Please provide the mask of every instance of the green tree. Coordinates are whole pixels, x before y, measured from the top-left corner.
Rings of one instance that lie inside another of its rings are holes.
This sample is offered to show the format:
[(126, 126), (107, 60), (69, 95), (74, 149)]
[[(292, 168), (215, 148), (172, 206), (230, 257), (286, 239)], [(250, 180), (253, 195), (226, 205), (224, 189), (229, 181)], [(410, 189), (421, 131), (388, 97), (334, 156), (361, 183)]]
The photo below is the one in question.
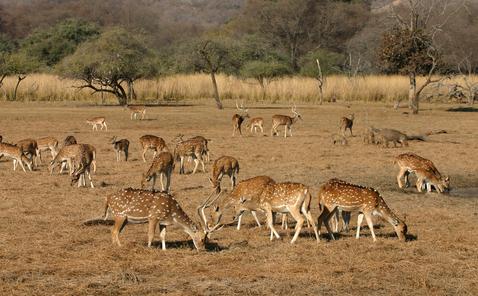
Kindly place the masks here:
[(253, 78), (257, 80), (262, 89), (262, 101), (266, 98), (267, 87), (270, 82), (278, 78), (292, 73), (291, 69), (285, 64), (277, 61), (269, 61), (271, 62), (263, 61), (249, 61), (243, 65), (240, 71), (241, 76), (248, 78)]
[(131, 86), (136, 79), (152, 77), (157, 74), (157, 60), (156, 55), (147, 45), (143, 36), (133, 34), (121, 28), (113, 28), (101, 34), (99, 38), (93, 40), (87, 41), (80, 45), (73, 55), (67, 57), (58, 65), (58, 72), (63, 76), (80, 80), (84, 83), (78, 88), (87, 88), (91, 89), (95, 92), (105, 92), (113, 94), (116, 96), (120, 105), (126, 105), (128, 101), (128, 97), (124, 84)]
[(73, 19), (69, 19), (43, 30), (39, 30), (35, 31), (24, 39), (21, 43), (20, 50), (24, 51), (27, 55), (32, 57), (49, 67), (53, 66), (59, 62), (64, 57), (73, 53), (79, 44), (99, 35), (99, 30), (97, 26), (93, 24)]

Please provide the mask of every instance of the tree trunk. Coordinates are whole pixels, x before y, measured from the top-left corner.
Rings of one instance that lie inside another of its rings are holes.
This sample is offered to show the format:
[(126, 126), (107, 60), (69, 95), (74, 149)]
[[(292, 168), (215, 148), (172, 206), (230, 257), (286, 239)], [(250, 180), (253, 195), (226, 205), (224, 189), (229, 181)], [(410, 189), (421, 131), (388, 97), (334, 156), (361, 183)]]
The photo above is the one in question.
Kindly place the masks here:
[(117, 84), (116, 87), (116, 96), (120, 105), (126, 106), (128, 102), (128, 98), (126, 93), (123, 87), (119, 84)]
[(28, 76), (24, 75), (26, 76), (19, 75), (18, 78), (14, 91), (12, 100), (15, 101), (16, 101), (17, 93), (19, 85), (21, 82), (23, 80)]
[(3, 74), (0, 79), (0, 89), (3, 85), (3, 82), (7, 75), (5, 74)]
[(132, 101), (130, 100), (135, 100), (136, 98), (136, 94), (134, 88), (134, 81), (132, 80), (128, 80), (128, 92), (127, 96), (130, 102)]
[(416, 74), (414, 73), (409, 73), (409, 108), (412, 112), (412, 114), (418, 114), (419, 108), (419, 95), (417, 94), (416, 87)]
[(216, 80), (215, 73), (213, 70), (211, 73), (211, 77), (213, 85), (214, 92), (214, 96), (216, 103), (217, 108), (221, 110), (222, 108), (223, 110), (223, 106), (220, 100), (217, 83)]

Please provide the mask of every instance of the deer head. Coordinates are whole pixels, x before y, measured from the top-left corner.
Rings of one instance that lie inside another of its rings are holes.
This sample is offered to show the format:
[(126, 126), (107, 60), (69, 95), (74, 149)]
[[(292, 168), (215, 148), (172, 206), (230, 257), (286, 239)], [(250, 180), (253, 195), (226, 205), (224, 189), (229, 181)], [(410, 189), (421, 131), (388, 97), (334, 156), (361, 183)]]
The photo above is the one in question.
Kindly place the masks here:
[(301, 114), (297, 112), (295, 103), (294, 105), (293, 105), (291, 110), (294, 115), (294, 118), (299, 118), (297, 119), (303, 120)]

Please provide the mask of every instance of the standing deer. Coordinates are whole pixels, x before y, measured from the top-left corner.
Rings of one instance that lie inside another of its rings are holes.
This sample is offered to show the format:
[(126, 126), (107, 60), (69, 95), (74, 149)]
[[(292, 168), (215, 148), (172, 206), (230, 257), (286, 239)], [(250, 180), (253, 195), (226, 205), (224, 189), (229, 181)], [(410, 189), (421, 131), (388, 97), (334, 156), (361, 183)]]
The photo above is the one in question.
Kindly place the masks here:
[[(201, 136), (195, 136), (193, 137), (188, 139), (188, 141), (196, 141), (201, 143), (204, 147), (203, 156), (205, 161), (208, 162), (210, 161), (210, 155), (208, 145), (208, 141), (205, 137)], [(184, 135), (182, 134), (178, 134), (173, 141), (176, 145), (177, 144), (186, 140), (184, 140)]]
[(352, 131), (354, 120), (354, 114), (351, 114), (349, 118), (347, 117), (342, 117), (340, 123), (340, 129), (342, 133), (342, 134), (345, 138), (345, 133), (347, 129), (349, 130), (352, 137), (353, 137), (353, 133)]
[[(151, 189), (153, 192), (156, 180), (159, 174), (159, 178), (161, 185), (161, 190), (163, 191), (170, 192), (171, 176), (174, 169), (174, 159), (173, 155), (169, 152), (161, 152), (154, 158), (152, 164), (148, 170), (143, 176), (141, 183), (141, 187), (143, 190), (147, 183), (152, 180)], [(166, 186), (164, 186), (163, 177), (167, 178), (166, 179)]]
[(397, 176), (397, 180), (399, 188), (403, 188), (403, 184), (400, 178), (404, 177), (405, 181), (405, 188), (410, 186), (408, 178), (411, 173), (415, 173), (417, 176), (416, 188), (421, 193), (423, 185), (427, 185), (427, 191), (431, 192), (432, 188), (430, 187), (433, 185), (439, 194), (450, 190), (450, 178), (441, 174), (435, 166), (432, 161), (419, 156), (413, 153), (405, 153), (397, 156), (394, 161), (399, 167), (399, 172)]
[(75, 155), (76, 161), (79, 165), (77, 169), (73, 172), (71, 179), (71, 187), (74, 183), (78, 183), (78, 187), (85, 187), (86, 183), (85, 176), (88, 176), (91, 188), (95, 188), (91, 176), (90, 170), (92, 164), (95, 159), (96, 150), (91, 148), (94, 146), (86, 144), (79, 144), (79, 154)]
[(130, 112), (131, 117), (130, 115), (131, 120), (136, 119), (138, 119), (138, 116), (141, 115), (141, 120), (144, 120), (146, 111), (146, 107), (144, 106), (137, 106), (127, 105), (126, 104), (125, 109), (128, 109)]
[(291, 128), (293, 124), (295, 124), (300, 118), (302, 121), (302, 116), (297, 112), (296, 108), (295, 104), (291, 109), (294, 116), (292, 117), (284, 115), (273, 115), (272, 117), (272, 121), (271, 136), (275, 136), (278, 132), (277, 129), (278, 127), (283, 125), (284, 127), (284, 136), (286, 139), (287, 135), (287, 131), (289, 131), (290, 136), (292, 136), (292, 132)]
[(276, 183), (273, 179), (267, 176), (257, 176), (252, 178), (244, 180), (238, 183), (233, 190), (229, 194), (225, 191), (214, 200), (212, 204), (213, 209), (211, 217), (215, 225), (219, 224), (222, 217), (225, 211), (232, 208), (234, 215), (238, 220), (237, 229), (240, 230), (242, 217), (245, 211), (250, 211), (259, 227), (262, 227), (257, 217), (256, 212), (261, 210), (260, 205), (260, 197), (266, 185)]
[(102, 127), (101, 128), (102, 131), (104, 127), (107, 132), (107, 125), (105, 119), (105, 117), (95, 117), (86, 121), (86, 123), (92, 125), (92, 130), (98, 130), (98, 126)]
[(153, 158), (155, 157), (158, 152), (167, 151), (168, 149), (166, 145), (166, 142), (160, 137), (159, 137), (152, 135), (144, 135), (139, 139), (142, 150), (142, 156), (143, 162), (146, 162), (145, 155), (148, 150), (154, 150)]
[(216, 193), (220, 193), (221, 189), (220, 184), (223, 176), (228, 175), (231, 180), (231, 191), (235, 187), (236, 183), (236, 176), (239, 172), (240, 167), (239, 166), (239, 162), (235, 158), (228, 156), (223, 156), (217, 159), (216, 159), (213, 165), (212, 178), (208, 178), (211, 183), (213, 188), (215, 189)]
[(193, 173), (194, 175), (200, 162), (201, 163), (203, 172), (205, 172), (205, 167), (203, 159), (203, 155), (205, 154), (206, 147), (202, 141), (192, 140), (188, 140), (182, 141), (176, 144), (174, 151), (174, 157), (175, 161), (180, 161), (179, 174), (185, 174), (184, 167), (184, 162), (187, 157), (191, 157), (195, 164), (192, 174)]
[(110, 141), (112, 145), (115, 152), (117, 162), (119, 162), (121, 158), (121, 152), (123, 152), (125, 156), (125, 161), (129, 160), (128, 159), (129, 152), (129, 144), (130, 144), (129, 140), (125, 139), (117, 140), (117, 138), (115, 135)]
[(239, 110), (242, 115), (237, 113), (233, 115), (232, 120), (233, 130), (232, 137), (233, 135), (234, 137), (237, 130), (242, 137), (242, 133), (241, 128), (242, 124), (246, 118), (249, 118), (248, 109), (245, 109), (243, 105), (243, 103), (242, 102), (240, 107), (239, 107), (236, 100), (236, 106), (237, 110)]
[[(399, 219), (387, 205), (378, 192), (374, 189), (348, 183), (338, 179), (331, 179), (325, 184), (321, 186), (318, 194), (319, 204), (323, 210), (318, 219), (318, 227), (320, 228), (321, 223), (325, 221), (326, 227), (333, 215), (340, 209), (344, 211), (355, 212), (359, 212), (356, 238), (359, 238), (360, 228), (364, 215), (372, 235), (373, 241), (377, 240), (373, 228), (373, 223), (372, 216), (374, 215), (382, 217), (392, 225), (399, 239), (405, 242), (407, 231), (407, 225)], [(332, 233), (331, 238), (335, 239)]]
[(8, 157), (12, 159), (13, 159), (13, 169), (15, 172), (17, 163), (18, 163), (23, 170), (25, 173), (26, 171), (24, 166), (24, 162), (25, 163), (30, 171), (32, 171), (32, 168), (33, 164), (31, 160), (25, 156), (21, 148), (15, 145), (0, 142), (0, 158), (4, 156)]
[(261, 133), (264, 134), (263, 126), (263, 122), (264, 122), (262, 117), (254, 117), (256, 118), (252, 118), (247, 122), (246, 127), (249, 128), (250, 128), (250, 133), (253, 134), (257, 133), (260, 128)]
[(205, 250), (205, 246), (209, 235), (219, 228), (219, 224), (210, 229), (203, 218), (203, 209), (207, 206), (211, 196), (208, 197), (202, 205), (197, 208), (198, 215), (201, 220), (202, 229), (195, 224), (183, 210), (179, 204), (173, 196), (166, 193), (161, 193), (137, 189), (127, 188), (107, 196), (105, 201), (104, 218), (106, 220), (109, 208), (113, 216), (115, 223), (112, 229), (112, 242), (120, 247), (119, 234), (128, 222), (148, 222), (148, 247), (151, 247), (157, 225), (159, 226), (162, 250), (166, 250), (166, 245), (165, 238), (167, 226), (173, 225), (177, 226), (187, 233), (193, 241), (194, 245), (197, 250)]
[(58, 144), (59, 144), (57, 139), (53, 137), (43, 137), (38, 139), (37, 140), (37, 153), (40, 163), (42, 162), (41, 153), (41, 152), (46, 151), (50, 151), (52, 158), (53, 159), (56, 155), (58, 152)]
[(17, 142), (16, 145), (17, 146), (22, 150), (25, 155), (26, 156), (30, 159), (33, 166), (37, 166), (38, 165), (38, 161), (37, 156), (38, 146), (36, 140), (32, 139), (25, 139)]

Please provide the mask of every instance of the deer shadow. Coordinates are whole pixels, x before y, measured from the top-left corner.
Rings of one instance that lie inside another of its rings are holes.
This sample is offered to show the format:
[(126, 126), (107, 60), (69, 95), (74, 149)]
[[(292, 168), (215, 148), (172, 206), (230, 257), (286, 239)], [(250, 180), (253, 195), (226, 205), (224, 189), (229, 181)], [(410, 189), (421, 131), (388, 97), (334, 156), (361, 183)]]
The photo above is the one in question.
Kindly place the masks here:
[[(195, 245), (191, 239), (183, 241), (176, 240), (178, 241), (166, 241), (166, 249), (195, 249)], [(210, 242), (206, 243), (206, 247), (205, 247), (207, 252), (218, 252), (229, 249), (227, 248), (229, 247), (221, 246), (215, 242), (208, 241)], [(152, 247), (161, 249), (161, 241), (153, 241), (152, 243)]]

